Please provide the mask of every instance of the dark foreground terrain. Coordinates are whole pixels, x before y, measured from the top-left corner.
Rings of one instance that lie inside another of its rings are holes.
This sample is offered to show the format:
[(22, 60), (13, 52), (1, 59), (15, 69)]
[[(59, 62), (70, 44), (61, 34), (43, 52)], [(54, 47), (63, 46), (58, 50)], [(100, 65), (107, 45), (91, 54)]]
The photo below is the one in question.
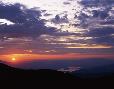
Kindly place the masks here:
[(45, 87), (46, 89), (51, 88), (55, 89), (55, 88), (59, 89), (63, 88), (70, 89), (101, 89), (105, 88), (108, 89), (114, 89), (114, 75), (112, 74), (98, 78), (83, 78), (74, 76), (67, 73), (60, 72), (53, 70), (26, 70), (14, 68), (1, 63), (0, 64), (0, 89), (43, 89)]

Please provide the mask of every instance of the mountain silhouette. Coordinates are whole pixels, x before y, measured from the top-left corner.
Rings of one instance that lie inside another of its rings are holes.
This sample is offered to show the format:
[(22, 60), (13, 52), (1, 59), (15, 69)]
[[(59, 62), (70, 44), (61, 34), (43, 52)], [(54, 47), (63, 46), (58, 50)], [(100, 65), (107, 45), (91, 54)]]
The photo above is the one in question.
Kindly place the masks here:
[(70, 74), (61, 72), (59, 71), (46, 69), (36, 70), (29, 70), (14, 68), (2, 63), (0, 63), (0, 87), (4, 87), (1, 89), (6, 89), (6, 87), (9, 87), (11, 89), (25, 89), (23, 88), (30, 89), (39, 89), (41, 86), (41, 89), (45, 87), (48, 88), (54, 88), (52, 89), (56, 88), (61, 89), (61, 88), (72, 89), (83, 89), (83, 87), (90, 89), (92, 88), (90, 87), (93, 87), (97, 89), (101, 88), (105, 88), (112, 89), (114, 81), (114, 75), (112, 75), (114, 74), (105, 76), (98, 78), (89, 78), (91, 79), (84, 78), (84, 79), (80, 77), (74, 76)]
[(66, 79), (71, 78), (71, 75), (70, 74), (66, 74), (66, 75), (62, 72), (59, 72), (55, 70), (43, 69), (39, 70), (41, 69), (37, 70), (30, 70), (20, 69), (8, 66), (8, 65), (1, 63), (0, 64), (0, 76), (2, 74), (6, 74), (7, 75), (12, 74), (10, 75), (14, 77), (19, 75), (19, 76), (23, 75), (22, 76), (26, 75), (24, 76), (26, 77), (30, 76), (29, 77), (31, 76), (34, 77), (32, 76), (37, 77), (35, 76), (39, 77), (36, 75), (40, 75), (39, 79), (41, 77), (45, 77), (49, 76), (53, 78), (55, 76), (56, 79), (56, 76), (63, 78), (64, 77), (65, 78), (66, 77)]
[[(11, 87), (15, 89), (19, 88), (19, 87), (23, 89), (23, 87), (29, 88), (38, 87), (42, 86), (43, 87), (46, 85), (52, 86), (50, 85), (57, 85), (55, 86), (59, 85), (61, 86), (63, 85), (68, 86), (66, 85), (70, 86), (69, 85), (72, 81), (72, 87), (73, 85), (73, 81), (75, 81), (75, 77), (69, 74), (65, 74), (62, 72), (58, 72), (60, 71), (46, 69), (36, 70), (26, 70), (22, 69), (14, 68), (2, 63), (0, 63), (0, 86), (4, 87), (8, 87), (5, 85), (10, 85)], [(78, 78), (77, 79), (78, 81)]]

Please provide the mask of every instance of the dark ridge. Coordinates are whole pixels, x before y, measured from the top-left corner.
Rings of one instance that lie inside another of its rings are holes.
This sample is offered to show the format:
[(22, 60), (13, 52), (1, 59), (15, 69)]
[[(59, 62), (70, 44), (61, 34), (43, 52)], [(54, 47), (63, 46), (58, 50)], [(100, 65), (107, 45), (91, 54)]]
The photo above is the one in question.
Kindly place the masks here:
[[(9, 88), (10, 89), (25, 89), (23, 88), (28, 89), (43, 89), (44, 87), (48, 88), (52, 88), (55, 89), (55, 88), (59, 89), (63, 88), (70, 89), (83, 89), (84, 86), (84, 88), (93, 89), (93, 86), (96, 89), (102, 88), (113, 89), (114, 89), (113, 87), (114, 81), (114, 76), (113, 74), (109, 76), (105, 76), (100, 78), (92, 79), (93, 78), (89, 79), (90, 78), (86, 79), (80, 78), (67, 73), (60, 72), (58, 71), (45, 69), (39, 70), (26, 70), (14, 68), (6, 65), (2, 63), (0, 63), (0, 88), (3, 89)], [(1, 88), (2, 87), (4, 88)]]

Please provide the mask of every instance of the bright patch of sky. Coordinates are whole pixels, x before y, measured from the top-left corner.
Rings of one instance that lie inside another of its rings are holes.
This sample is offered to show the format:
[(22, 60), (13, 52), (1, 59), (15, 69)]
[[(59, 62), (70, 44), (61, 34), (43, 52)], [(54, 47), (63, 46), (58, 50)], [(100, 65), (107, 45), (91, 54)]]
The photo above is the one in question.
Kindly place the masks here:
[(8, 20), (4, 19), (0, 19), (0, 25), (6, 24), (9, 25), (13, 25), (14, 23)]

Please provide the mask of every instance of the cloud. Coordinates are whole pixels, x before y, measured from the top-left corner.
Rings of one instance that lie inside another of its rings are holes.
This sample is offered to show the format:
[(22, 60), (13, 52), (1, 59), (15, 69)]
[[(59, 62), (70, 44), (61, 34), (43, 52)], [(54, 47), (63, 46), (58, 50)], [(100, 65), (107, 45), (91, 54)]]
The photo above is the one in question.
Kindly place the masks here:
[(6, 24), (0, 25), (0, 36), (5, 37), (3, 36), (10, 37), (34, 37), (32, 38), (37, 37), (43, 34), (53, 34), (51, 33), (56, 32), (55, 28), (50, 27), (46, 27), (44, 21), (40, 19), (41, 13), (39, 9), (39, 11), (34, 9), (35, 8), (29, 9), (28, 9), (23, 5), (19, 4), (9, 5), (0, 4), (0, 17), (1, 19), (5, 19), (9, 20), (14, 23), (16, 24), (12, 25), (8, 25)]
[(101, 11), (97, 10), (99, 11), (96, 10), (91, 11), (93, 12), (93, 17), (98, 17), (102, 19), (104, 19), (109, 16), (108, 11), (104, 10), (106, 11)]
[(74, 26), (77, 27), (85, 29), (85, 30), (82, 35), (82, 36), (87, 37), (91, 37), (91, 39), (89, 39), (87, 44), (90, 45), (94, 44), (101, 45), (99, 44), (104, 45), (108, 45), (113, 47), (114, 45), (113, 46), (114, 34), (113, 36), (114, 32), (114, 26), (113, 28), (114, 19), (114, 14), (113, 16), (114, 8), (113, 10), (114, 1), (112, 0), (82, 0), (78, 3), (83, 6), (83, 8), (79, 15), (77, 15), (75, 19), (78, 19), (79, 21), (79, 23)]
[(93, 41), (97, 43), (97, 44), (110, 45), (114, 48), (114, 41), (113, 43), (114, 37), (110, 36), (105, 36), (103, 37), (98, 37), (93, 39)]
[(79, 4), (83, 6), (81, 13), (75, 18), (79, 18), (78, 19), (80, 22), (79, 26), (85, 28), (89, 27), (90, 26), (94, 24), (92, 23), (96, 24), (100, 24), (104, 22), (106, 22), (106, 20), (110, 21), (108, 20), (111, 16), (112, 18), (111, 13), (114, 11), (112, 9), (114, 2), (109, 0), (102, 0), (104, 1), (100, 0), (82, 0), (78, 3), (81, 3)]
[[(4, 5), (4, 4), (0, 4), (0, 12), (1, 14), (0, 14), (0, 18), (3, 18), (4, 19), (4, 18), (9, 20), (15, 23), (23, 23), (26, 22), (27, 19), (27, 16), (31, 17), (28, 14), (26, 15), (26, 13), (24, 13), (24, 10), (21, 10), (22, 7), (24, 9), (26, 8), (22, 5), (21, 4), (14, 4), (14, 5)], [(39, 13), (40, 16), (40, 13)], [(27, 12), (27, 11), (26, 12)]]
[(114, 4), (114, 1), (112, 0), (81, 0), (81, 2), (80, 3), (86, 6), (97, 6), (98, 4), (105, 5), (110, 5)]
[(68, 15), (67, 14), (61, 17), (60, 15), (56, 15), (54, 19), (50, 20), (54, 23), (57, 24), (65, 23), (69, 23), (68, 16), (67, 18)]
[(109, 35), (114, 34), (114, 27), (98, 27), (100, 28), (97, 27), (95, 28), (90, 28), (88, 33), (87, 31), (87, 33), (88, 35), (94, 37), (98, 37), (107, 36), (111, 36)]
[[(71, 0), (69, 1), (65, 0), (55, 1), (57, 0), (52, 1), (46, 0), (46, 2), (43, 2), (40, 0), (37, 1), (39, 2), (35, 1), (38, 3), (32, 2), (38, 7), (34, 7), (34, 5), (31, 6), (34, 8), (29, 8), (24, 5), (18, 3), (14, 4), (0, 4), (0, 19), (4, 19), (8, 21), (15, 24), (9, 24), (2, 23), (0, 26), (0, 36), (2, 40), (6, 40), (0, 42), (0, 52), (5, 52), (6, 50), (10, 53), (12, 49), (17, 50), (21, 53), (25, 52), (26, 51), (36, 53), (56, 54), (73, 53), (96, 53), (96, 50), (99, 54), (101, 52), (103, 53), (114, 52), (114, 42), (113, 44), (114, 36), (114, 25), (113, 27), (114, 19), (114, 14), (113, 16), (114, 11), (112, 6), (114, 3), (111, 4), (111, 1), (99, 2), (101, 0)], [(24, 0), (23, 3), (27, 4)], [(55, 2), (57, 2), (57, 6), (56, 4)]]

